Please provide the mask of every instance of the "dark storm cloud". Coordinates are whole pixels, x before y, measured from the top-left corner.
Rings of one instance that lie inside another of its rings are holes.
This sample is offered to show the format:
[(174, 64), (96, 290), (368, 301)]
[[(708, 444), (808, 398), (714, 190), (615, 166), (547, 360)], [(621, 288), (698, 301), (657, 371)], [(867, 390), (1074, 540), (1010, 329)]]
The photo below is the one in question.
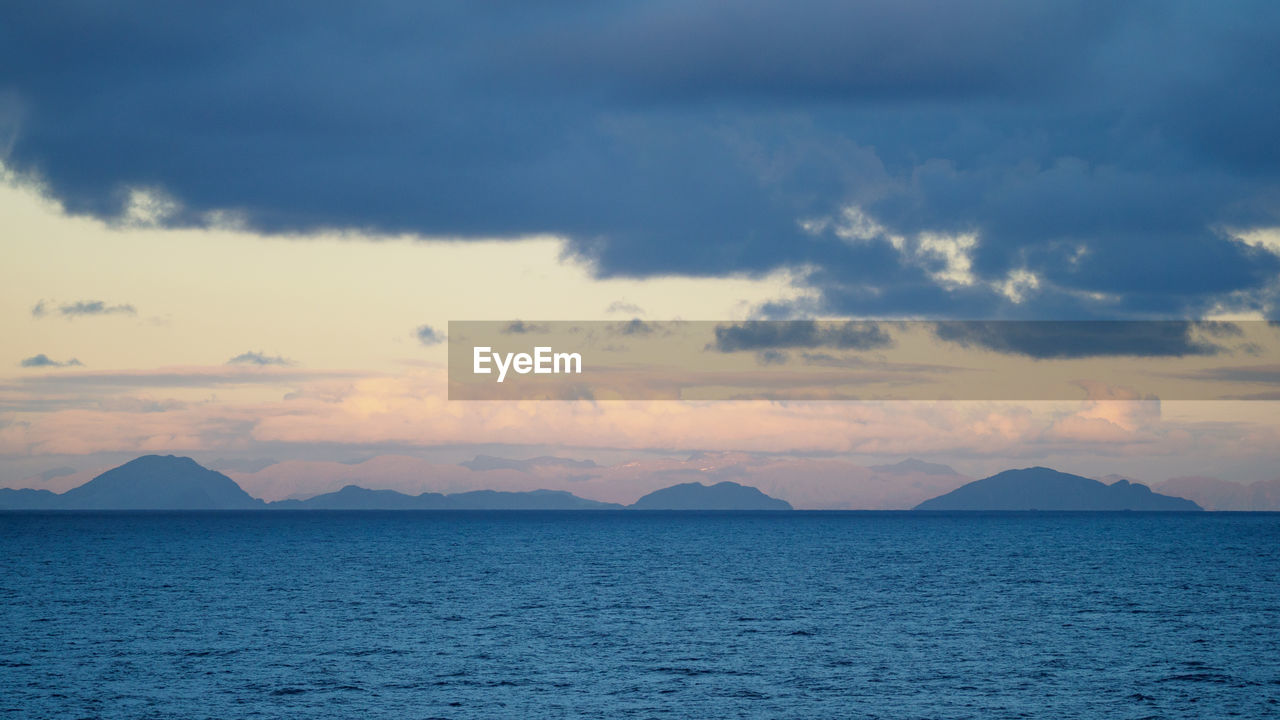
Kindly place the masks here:
[(1243, 333), (1237, 325), (1223, 322), (1149, 321), (1009, 321), (963, 322), (937, 322), (934, 332), (938, 338), (967, 348), (974, 347), (1037, 359), (1121, 356), (1144, 357), (1175, 357), (1213, 355), (1228, 352), (1227, 348), (1204, 337), (1219, 339), (1238, 337)]
[(879, 324), (872, 322), (851, 321), (842, 323), (823, 323), (807, 320), (789, 321), (750, 321), (716, 326), (714, 349), (720, 352), (753, 351), (764, 351), (797, 348), (830, 348), (864, 350), (888, 347), (892, 344), (892, 338)]
[[(266, 232), (348, 227), (457, 236), (558, 232), (603, 276), (720, 275), (802, 267), (818, 295), (814, 308), (779, 305), (772, 310), (893, 315), (1108, 317), (1198, 314), (1223, 301), (1275, 316), (1280, 259), (1231, 239), (1227, 230), (1280, 224), (1280, 147), (1273, 120), (1280, 115), (1280, 6), (1272, 2), (924, 2), (920, 0), (779, 3), (733, 2), (516, 3), (282, 4), (8, 3), (0, 14), (0, 125), (20, 128), (6, 164), (39, 173), (69, 209), (117, 215), (130, 186), (160, 188), (185, 204), (170, 222), (198, 223), (204, 210), (233, 209)], [(969, 256), (972, 283), (943, 282), (944, 259), (893, 239), (970, 232), (980, 240)], [(841, 210), (854, 205), (876, 221), (876, 231), (851, 239), (839, 236)], [(1034, 274), (1039, 285), (1021, 296), (1000, 290), (1017, 269)]]

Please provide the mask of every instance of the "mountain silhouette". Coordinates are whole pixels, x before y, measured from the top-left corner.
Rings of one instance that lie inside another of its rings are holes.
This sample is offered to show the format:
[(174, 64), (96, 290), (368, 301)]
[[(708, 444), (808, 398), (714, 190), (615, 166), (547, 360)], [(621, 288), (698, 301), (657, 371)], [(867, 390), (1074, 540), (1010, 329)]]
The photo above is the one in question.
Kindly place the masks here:
[[(249, 509), (310, 510), (580, 510), (623, 509), (622, 505), (585, 499), (560, 490), (508, 491), (480, 490), (450, 494), (427, 492), (415, 496), (391, 490), (373, 490), (350, 484), (337, 491), (305, 499), (293, 499), (268, 503), (249, 495), (227, 475), (204, 468), (189, 457), (146, 455), (103, 473), (88, 482), (59, 495), (43, 489), (0, 489), (0, 510), (245, 510)], [(648, 494), (631, 507), (641, 509), (726, 510), (791, 509), (789, 503), (767, 496), (758, 489), (724, 481), (711, 487), (695, 483), (674, 486)]]
[(709, 486), (694, 482), (675, 485), (652, 492), (642, 497), (627, 508), (639, 510), (792, 510), (792, 506), (785, 501), (768, 496), (758, 489), (729, 481), (725, 481)]
[(57, 509), (61, 500), (61, 496), (48, 490), (24, 488), (20, 489), (0, 488), (0, 510), (38, 510)]
[(67, 491), (60, 496), (60, 505), (69, 509), (114, 510), (220, 510), (257, 509), (264, 506), (263, 501), (253, 498), (227, 476), (203, 467), (189, 457), (147, 455), (103, 473), (85, 484)]
[(1147, 486), (1122, 480), (1109, 485), (1095, 480), (1042, 467), (1004, 471), (987, 478), (969, 483), (953, 491), (926, 501), (917, 506), (916, 510), (1011, 511), (1039, 510), (1050, 511), (1198, 511), (1203, 508), (1190, 500), (1154, 493)]
[(1209, 510), (1254, 511), (1280, 511), (1280, 478), (1256, 481), (1250, 484), (1232, 482), (1216, 478), (1191, 476), (1173, 478), (1157, 484), (1155, 489), (1160, 492), (1173, 493), (1191, 500)]
[(348, 485), (337, 491), (303, 499), (292, 499), (273, 502), (268, 504), (268, 509), (305, 510), (389, 510), (438, 509), (440, 499), (445, 497), (438, 493), (425, 493), (413, 496), (391, 490), (374, 490), (352, 485)]
[(275, 509), (318, 510), (553, 510), (620, 509), (620, 505), (583, 499), (565, 491), (541, 490), (522, 492), (511, 492), (484, 490), (450, 494), (427, 492), (414, 496), (391, 490), (372, 490), (349, 484), (340, 490), (303, 500), (287, 500), (270, 503), (268, 508)]
[[(561, 490), (507, 491), (483, 490), (449, 494), (431, 492), (410, 495), (390, 490), (371, 490), (354, 485), (307, 499), (267, 503), (248, 494), (228, 476), (205, 468), (188, 457), (148, 455), (132, 460), (62, 494), (36, 489), (0, 489), (0, 510), (237, 510), (260, 509), (334, 510), (560, 510), (623, 509), (622, 505), (585, 499)], [(1194, 511), (1203, 509), (1192, 500), (1156, 493), (1144, 485), (1121, 479), (1111, 484), (1042, 467), (1006, 471), (971, 483), (917, 505), (916, 510), (1099, 510)], [(726, 481), (711, 485), (692, 482), (670, 486), (645, 495), (627, 508), (641, 510), (790, 510), (792, 505), (750, 486)], [(886, 467), (914, 473), (942, 472), (943, 467), (911, 460)]]
[(205, 468), (188, 457), (148, 455), (136, 459), (101, 474), (84, 484), (59, 495), (42, 489), (0, 490), (0, 509), (35, 510), (238, 510), (264, 508), (266, 503), (252, 497), (227, 476)]

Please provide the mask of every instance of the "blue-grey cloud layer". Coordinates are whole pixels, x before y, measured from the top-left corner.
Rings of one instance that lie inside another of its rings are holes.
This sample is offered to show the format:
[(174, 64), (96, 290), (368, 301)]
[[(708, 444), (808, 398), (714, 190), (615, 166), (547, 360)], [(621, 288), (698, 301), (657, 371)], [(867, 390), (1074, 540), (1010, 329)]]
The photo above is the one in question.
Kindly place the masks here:
[(84, 365), (78, 359), (74, 358), (64, 361), (57, 361), (50, 358), (45, 353), (42, 353), (26, 358), (20, 361), (20, 367), (27, 368), (51, 368), (74, 367)]
[[(721, 274), (807, 266), (821, 311), (895, 315), (1104, 317), (1199, 314), (1218, 303), (1273, 312), (1280, 259), (1229, 238), (1226, 229), (1280, 225), (1280, 42), (1280, 5), (1273, 2), (861, 2), (553, 2), (305, 4), (10, 3), (0, 15), (0, 123), (19, 128), (8, 164), (40, 173), (71, 209), (117, 213), (129, 185), (160, 187), (186, 203), (185, 222), (212, 208), (238, 208), (260, 229), (276, 231), (339, 226), (458, 235), (560, 232), (604, 275)], [(969, 287), (938, 282), (939, 256), (906, 256), (889, 238), (923, 233), (976, 233)], [(798, 220), (833, 217), (852, 204), (875, 220), (875, 233), (855, 241), (800, 230)], [(992, 288), (1021, 268), (1040, 279), (1020, 306)]]
[(1230, 349), (1213, 340), (1237, 338), (1244, 334), (1237, 324), (1225, 322), (1152, 321), (1097, 321), (1073, 322), (997, 321), (963, 322), (938, 322), (934, 331), (938, 338), (967, 347), (974, 347), (1037, 359), (1122, 356), (1137, 357), (1178, 357), (1222, 354)]
[(274, 366), (283, 366), (287, 367), (296, 364), (291, 360), (278, 355), (270, 355), (257, 351), (247, 351), (229, 359), (226, 364), (231, 365)]
[[(714, 349), (720, 352), (755, 351), (773, 351), (798, 348), (827, 348), (869, 350), (888, 347), (893, 344), (892, 337), (878, 323), (854, 321), (822, 324), (809, 320), (788, 321), (749, 321), (741, 323), (718, 325), (714, 330), (715, 338)], [(769, 356), (776, 360), (778, 356)]]

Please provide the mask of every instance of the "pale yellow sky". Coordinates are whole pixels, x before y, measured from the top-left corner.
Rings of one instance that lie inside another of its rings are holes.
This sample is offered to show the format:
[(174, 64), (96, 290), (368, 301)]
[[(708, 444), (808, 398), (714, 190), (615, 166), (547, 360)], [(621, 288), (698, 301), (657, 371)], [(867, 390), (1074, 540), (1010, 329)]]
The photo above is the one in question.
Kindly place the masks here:
[[(550, 236), (508, 240), (452, 241), (407, 237), (377, 238), (338, 232), (289, 238), (265, 237), (238, 229), (169, 229), (112, 223), (67, 215), (35, 187), (7, 174), (0, 184), (0, 217), (4, 217), (4, 262), (0, 264), (0, 332), (7, 338), (0, 376), (19, 375), (18, 361), (41, 352), (60, 362), (74, 357), (93, 370), (220, 364), (247, 350), (288, 358), (307, 368), (354, 368), (387, 372), (407, 360), (444, 362), (443, 348), (425, 348), (412, 336), (416, 327), (427, 323), (443, 333), (449, 319), (583, 319), (628, 318), (636, 313), (610, 309), (611, 305), (636, 306), (650, 319), (744, 318), (758, 303), (801, 295), (786, 272), (755, 278), (594, 279), (584, 264), (562, 257), (563, 241)], [(137, 314), (66, 318), (57, 314), (56, 306), (80, 301), (133, 306)], [(32, 307), (42, 300), (52, 311), (42, 318), (32, 317)]]

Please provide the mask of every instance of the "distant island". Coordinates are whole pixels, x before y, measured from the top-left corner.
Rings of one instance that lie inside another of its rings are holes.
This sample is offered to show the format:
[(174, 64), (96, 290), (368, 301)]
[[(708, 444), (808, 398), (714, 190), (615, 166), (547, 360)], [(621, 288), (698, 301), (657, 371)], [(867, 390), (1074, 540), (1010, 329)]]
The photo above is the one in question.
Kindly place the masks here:
[(1144, 485), (1123, 480), (1108, 484), (1093, 479), (1040, 467), (1005, 471), (964, 485), (957, 489), (919, 504), (915, 509), (929, 511), (1201, 511), (1201, 507), (1191, 500), (1156, 493)]
[(226, 475), (203, 467), (188, 457), (148, 455), (136, 459), (101, 474), (83, 485), (58, 494), (45, 490), (21, 489), (0, 489), (0, 509), (149, 510), (193, 509), (241, 510), (266, 508), (268, 503), (251, 496)]
[(583, 499), (565, 491), (543, 490), (513, 492), (482, 490), (451, 494), (428, 492), (414, 496), (391, 490), (372, 490), (349, 484), (340, 490), (303, 500), (283, 500), (269, 504), (271, 509), (326, 510), (554, 510), (623, 509), (622, 505)]
[(756, 488), (725, 481), (709, 486), (694, 482), (680, 484), (655, 491), (642, 497), (628, 508), (639, 510), (793, 510), (792, 506), (785, 501), (770, 497)]
[[(0, 489), (0, 510), (521, 510), (778, 511), (794, 509), (789, 503), (752, 487), (728, 481), (707, 485), (696, 482), (678, 484), (651, 492), (629, 505), (590, 500), (562, 490), (505, 491), (481, 490), (448, 494), (433, 492), (411, 495), (392, 490), (370, 489), (354, 485), (308, 498), (268, 502), (251, 496), (227, 475), (205, 468), (189, 457), (147, 455), (107, 471), (80, 486), (60, 494), (38, 489)], [(915, 506), (917, 511), (1201, 511), (1202, 507), (1192, 500), (1153, 492), (1148, 486), (1122, 479), (1109, 483), (1041, 467), (1005, 471), (967, 484)], [(882, 473), (954, 473), (952, 469), (915, 460), (878, 468)], [(544, 464), (564, 462), (554, 458), (539, 458), (527, 463)], [(477, 460), (487, 466), (504, 464), (495, 458)]]
[(349, 485), (337, 491), (309, 498), (267, 502), (251, 496), (227, 475), (205, 468), (189, 457), (149, 455), (132, 460), (62, 494), (36, 489), (0, 489), (0, 510), (624, 510), (792, 510), (790, 505), (757, 489), (726, 481), (710, 486), (691, 482), (652, 492), (630, 506), (589, 500), (560, 490), (506, 491), (484, 490), (447, 494), (428, 492), (413, 496), (391, 490), (375, 490)]

